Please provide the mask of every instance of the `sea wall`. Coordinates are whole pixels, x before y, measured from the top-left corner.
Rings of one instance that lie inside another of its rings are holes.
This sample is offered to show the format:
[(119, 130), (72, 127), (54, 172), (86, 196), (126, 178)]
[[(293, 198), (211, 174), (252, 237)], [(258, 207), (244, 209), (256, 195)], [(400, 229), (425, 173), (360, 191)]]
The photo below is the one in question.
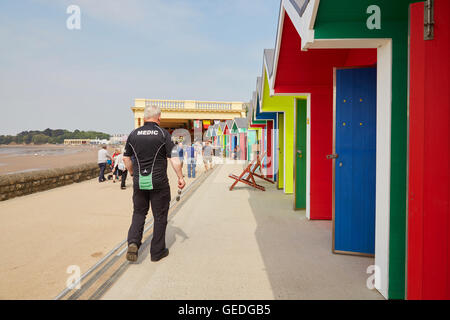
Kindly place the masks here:
[[(30, 194), (55, 188), (96, 178), (99, 176), (99, 168), (97, 163), (89, 163), (91, 164), (86, 164), (57, 169), (44, 170), (31, 172), (6, 175), (0, 176), (0, 201), (4, 201), (10, 199)], [(110, 170), (106, 169), (105, 173), (109, 173)]]

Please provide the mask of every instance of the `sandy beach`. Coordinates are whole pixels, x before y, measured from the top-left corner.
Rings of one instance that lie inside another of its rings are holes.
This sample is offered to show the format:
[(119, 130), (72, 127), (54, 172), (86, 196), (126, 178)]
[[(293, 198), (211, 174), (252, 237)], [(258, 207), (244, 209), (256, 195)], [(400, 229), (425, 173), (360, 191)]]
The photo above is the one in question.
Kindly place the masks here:
[[(0, 146), (0, 175), (7, 174), (25, 172), (48, 169), (61, 168), (68, 166), (78, 165), (97, 161), (97, 153), (100, 147), (98, 146), (74, 146), (52, 145), (18, 145), (16, 146)], [(107, 148), (111, 155), (114, 151), (113, 148)]]
[[(126, 238), (132, 214), (132, 186), (131, 179), (127, 179), (127, 190), (120, 190), (120, 184), (109, 181), (99, 184), (97, 179), (92, 180), (5, 201), (0, 203), (0, 249), (3, 253), (0, 263), (0, 299), (53, 299), (66, 285), (66, 280), (69, 275), (66, 271), (70, 265), (80, 266), (81, 274), (85, 272), (116, 245)], [(97, 147), (70, 154), (35, 156), (14, 156), (22, 162), (15, 164), (7, 157), (2, 157), (0, 162), (9, 161), (10, 165), (0, 167), (5, 172), (12, 171), (12, 167), (21, 170), (51, 165), (55, 167), (65, 165), (96, 161)], [(174, 199), (177, 191), (177, 180), (175, 174), (169, 164), (168, 173), (172, 196)], [(203, 171), (203, 165), (197, 165), (199, 176)], [(194, 180), (186, 178), (187, 185)], [(186, 175), (186, 164), (183, 171)]]

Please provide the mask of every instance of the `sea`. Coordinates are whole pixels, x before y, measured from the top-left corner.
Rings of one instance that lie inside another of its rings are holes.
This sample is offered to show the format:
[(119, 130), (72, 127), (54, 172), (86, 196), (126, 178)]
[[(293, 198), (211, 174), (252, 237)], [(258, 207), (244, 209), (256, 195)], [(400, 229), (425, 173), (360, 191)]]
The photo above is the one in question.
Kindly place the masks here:
[(13, 156), (28, 156), (32, 155), (36, 156), (59, 155), (74, 154), (79, 152), (83, 150), (80, 148), (66, 147), (57, 148), (59, 147), (50, 147), (20, 146), (13, 146), (1, 147), (0, 145), (0, 157)]
[[(38, 146), (30, 145), (32, 146), (0, 146), (0, 175), (18, 173), (37, 171), (50, 168), (53, 166), (51, 165), (42, 165), (42, 160), (37, 166), (33, 166), (36, 162), (30, 159), (36, 159), (43, 158), (46, 156), (55, 156), (76, 154), (77, 153), (90, 150), (90, 147), (53, 145), (47, 146), (46, 145)], [(28, 159), (23, 162), (24, 166), (16, 166), (17, 170), (13, 170), (10, 166), (12, 157), (17, 158), (23, 157)]]

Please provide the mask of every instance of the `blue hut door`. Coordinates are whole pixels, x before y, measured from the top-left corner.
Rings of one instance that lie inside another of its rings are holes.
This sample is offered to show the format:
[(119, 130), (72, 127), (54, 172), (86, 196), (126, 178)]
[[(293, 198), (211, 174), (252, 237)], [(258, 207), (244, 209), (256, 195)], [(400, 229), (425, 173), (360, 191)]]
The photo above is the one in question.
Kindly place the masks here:
[(335, 121), (334, 127), (335, 131), (335, 145), (334, 176), (333, 242), (333, 252), (338, 253), (370, 255), (374, 255), (375, 247), (375, 192), (376, 170), (376, 88), (376, 67), (374, 68), (337, 69), (335, 81), (336, 88)]

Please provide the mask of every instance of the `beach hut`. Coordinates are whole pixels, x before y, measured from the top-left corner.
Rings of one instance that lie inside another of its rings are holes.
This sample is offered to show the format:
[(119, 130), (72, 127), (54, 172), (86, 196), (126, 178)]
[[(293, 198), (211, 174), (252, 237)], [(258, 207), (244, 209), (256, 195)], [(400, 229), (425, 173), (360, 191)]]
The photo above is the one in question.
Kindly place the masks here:
[[(334, 99), (335, 106), (334, 133), (335, 141), (332, 155), (334, 175), (333, 207), (335, 232), (333, 237), (334, 248), (347, 253), (358, 253), (360, 243), (363, 239), (354, 240), (358, 235), (358, 226), (352, 218), (351, 209), (343, 204), (352, 204), (357, 202), (357, 192), (346, 193), (335, 187), (339, 184), (348, 182), (340, 173), (350, 174), (348, 163), (355, 159), (347, 156), (340, 142), (345, 141), (349, 143), (351, 150), (358, 142), (361, 135), (355, 134), (354, 128), (371, 130), (372, 134), (364, 135), (375, 147), (375, 163), (369, 174), (375, 171), (375, 255), (375, 264), (379, 270), (376, 274), (376, 287), (386, 298), (405, 299), (406, 219), (406, 186), (407, 120), (408, 16), (410, 0), (358, 0), (350, 1), (320, 0), (304, 1), (304, 5), (298, 5), (298, 1), (283, 0), (281, 10), (286, 12), (300, 36), (300, 50), (325, 49), (345, 49), (372, 48), (377, 50), (376, 68), (355, 68), (337, 69), (335, 76), (336, 95)], [(371, 101), (376, 107), (360, 109), (366, 112), (362, 121), (356, 121), (350, 117), (356, 106)], [(270, 89), (274, 90), (275, 78)], [(280, 18), (279, 25), (285, 21)], [(365, 88), (360, 90), (360, 84)], [(275, 64), (275, 76), (277, 72)]]
[(277, 153), (278, 145), (278, 113), (272, 112), (262, 112), (260, 107), (261, 103), (262, 93), (262, 78), (258, 76), (257, 81), (256, 99), (255, 114), (255, 120), (266, 121), (266, 127), (264, 131), (265, 138), (267, 142), (267, 149), (266, 147), (267, 156), (264, 160), (264, 163), (267, 168), (267, 176), (274, 179), (276, 182), (278, 175), (278, 151)]
[(233, 121), (232, 130), (230, 131), (238, 137), (237, 141), (237, 145), (239, 146), (240, 153), (239, 151), (239, 159), (237, 160), (246, 160), (247, 158), (247, 134), (248, 126), (247, 119), (245, 118), (235, 118)]
[(253, 112), (254, 105), (253, 100), (250, 100), (250, 101), (248, 105), (247, 113), (246, 117), (248, 126), (247, 133), (247, 160), (249, 161), (253, 161), (254, 159), (255, 154), (255, 150), (257, 143), (257, 131), (256, 129), (251, 127)]
[(220, 150), (219, 152), (222, 157), (226, 157), (226, 148), (228, 141), (227, 137), (225, 134), (226, 121), (220, 121), (218, 124), (216, 131), (217, 138), (218, 142), (218, 149), (216, 150)]
[(204, 141), (208, 140), (212, 138), (212, 126), (209, 126), (205, 132), (205, 138), (203, 139)]
[[(210, 134), (212, 142), (212, 147), (213, 145), (214, 150), (216, 150), (221, 147), (220, 146), (219, 143), (220, 143), (218, 135), (219, 124), (217, 123), (213, 124), (215, 125), (210, 126), (211, 129)], [(217, 156), (217, 151), (214, 152), (216, 153), (215, 155)]]
[[(252, 111), (250, 121), (250, 128), (254, 129), (257, 135), (257, 145), (256, 147), (261, 155), (267, 153), (267, 137), (265, 133), (265, 131), (267, 127), (267, 121), (265, 120), (256, 120), (256, 111), (258, 100), (257, 93), (258, 92), (254, 91), (252, 97)], [(262, 170), (263, 168), (265, 173), (265, 167), (263, 162)]]
[(227, 157), (231, 158), (235, 147), (237, 144), (237, 137), (236, 135), (232, 133), (233, 120), (226, 120), (225, 122), (226, 124), (224, 130), (225, 136), (226, 134), (227, 140), (226, 151)]

